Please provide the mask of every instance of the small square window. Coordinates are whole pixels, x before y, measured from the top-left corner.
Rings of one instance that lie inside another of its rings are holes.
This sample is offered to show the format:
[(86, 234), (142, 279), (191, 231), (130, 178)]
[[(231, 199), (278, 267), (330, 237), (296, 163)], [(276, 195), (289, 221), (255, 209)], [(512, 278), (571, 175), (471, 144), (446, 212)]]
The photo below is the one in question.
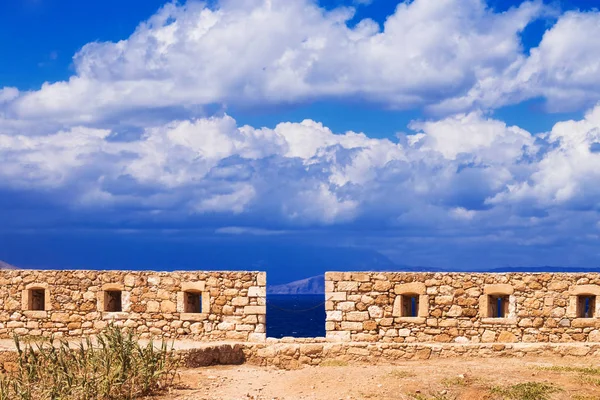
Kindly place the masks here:
[(193, 291), (185, 291), (184, 294), (184, 313), (202, 313), (202, 293)]
[(122, 312), (122, 292), (115, 290), (109, 290), (104, 292), (104, 312)]
[(578, 318), (591, 318), (595, 317), (596, 300), (596, 296), (590, 295), (581, 295), (577, 297), (577, 314)]
[(402, 304), (402, 317), (417, 317), (419, 310), (419, 295), (415, 294), (403, 294), (401, 298)]
[(45, 289), (29, 289), (29, 300), (28, 309), (32, 311), (45, 311)]
[(509, 295), (490, 295), (488, 299), (488, 316), (492, 318), (507, 318), (509, 311), (508, 312), (509, 304)]

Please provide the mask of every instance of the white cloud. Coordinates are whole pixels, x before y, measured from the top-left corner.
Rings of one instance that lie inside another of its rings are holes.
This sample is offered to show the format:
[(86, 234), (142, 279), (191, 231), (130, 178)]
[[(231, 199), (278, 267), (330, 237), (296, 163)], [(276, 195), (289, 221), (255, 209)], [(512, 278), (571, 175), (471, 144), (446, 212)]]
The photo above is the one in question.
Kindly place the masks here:
[(146, 129), (138, 140), (115, 141), (110, 130), (77, 127), (46, 136), (0, 135), (1, 185), (14, 190), (37, 188), (56, 193), (66, 205), (73, 207), (140, 207), (149, 213), (178, 210), (190, 214), (222, 213), (260, 216), (267, 214), (276, 221), (298, 225), (345, 223), (372, 216), (383, 223), (390, 223), (400, 216), (403, 221), (421, 218), (417, 211), (434, 207), (430, 215), (449, 219), (473, 215), (469, 210), (480, 209), (487, 199), (503, 195), (508, 189), (525, 181), (536, 166), (523, 160), (538, 150), (529, 132), (484, 117), (480, 112), (428, 122), (412, 123), (413, 129), (418, 129), (419, 140), (395, 143), (386, 139), (372, 139), (361, 133), (335, 134), (321, 124), (310, 120), (299, 123), (281, 123), (274, 129), (240, 126), (229, 116), (174, 122)]
[(560, 17), (555, 26), (546, 32), (539, 46), (531, 51), (531, 55), (519, 72), (517, 79), (523, 90), (532, 92), (529, 96), (542, 96), (548, 100), (550, 109), (561, 111), (579, 110), (594, 104), (600, 99), (600, 43), (597, 39), (600, 35), (600, 12), (569, 12)]
[[(74, 57), (75, 75), (65, 82), (46, 83), (40, 90), (25, 92), (10, 88), (0, 89), (0, 192), (33, 194), (33, 200), (82, 214), (108, 213), (107, 224), (133, 221), (218, 220), (223, 226), (240, 227), (219, 233), (241, 233), (251, 223), (262, 229), (285, 231), (321, 225), (401, 230), (415, 236), (474, 238), (524, 245), (554, 243), (581, 231), (597, 236), (600, 166), (600, 106), (591, 109), (583, 120), (558, 122), (549, 133), (536, 134), (488, 117), (486, 110), (530, 98), (544, 97), (552, 110), (586, 107), (600, 100), (599, 12), (570, 12), (562, 15), (527, 57), (518, 36), (528, 23), (547, 11), (541, 2), (526, 2), (504, 13), (495, 13), (481, 0), (417, 0), (401, 3), (381, 28), (367, 19), (350, 28), (345, 24), (353, 16), (353, 9), (322, 10), (312, 0), (222, 0), (217, 8), (205, 8), (204, 3), (168, 4), (126, 39), (116, 43), (89, 43)], [(282, 122), (273, 129), (239, 125), (226, 111), (230, 106), (247, 107), (349, 98), (370, 101), (387, 108), (420, 108), (445, 113), (436, 120), (414, 121), (409, 135), (400, 135), (397, 141), (371, 138), (360, 132), (335, 133), (321, 123), (309, 119), (300, 123)], [(219, 112), (211, 116), (204, 106), (216, 104)]]
[(326, 12), (310, 0), (273, 0), (223, 1), (214, 10), (193, 1), (184, 6), (169, 4), (140, 26), (128, 39), (117, 42), (89, 43), (74, 58), (76, 73), (69, 81), (44, 84), (40, 91), (23, 93), (10, 109), (21, 118), (48, 118), (64, 122), (86, 124), (113, 118), (136, 110), (176, 107), (187, 108), (215, 103), (245, 105), (294, 102), (325, 98), (363, 97), (390, 107), (406, 108), (434, 105), (446, 99), (461, 96), (478, 83), (500, 75), (523, 55), (518, 33), (543, 10), (540, 2), (527, 2), (504, 13), (497, 13), (487, 8), (483, 0), (418, 0), (399, 4), (394, 14), (387, 19), (381, 32), (375, 21), (363, 20), (351, 29), (346, 24), (354, 10), (341, 8)]
[(431, 108), (439, 112), (450, 112), (468, 109), (475, 106), (489, 109), (520, 102), (527, 99), (540, 98), (545, 100), (548, 110), (563, 112), (584, 110), (595, 105), (600, 99), (600, 60), (598, 56), (600, 49), (600, 12), (596, 11), (585, 12), (571, 11), (559, 16), (555, 25), (545, 32), (539, 45), (531, 49), (529, 56), (523, 55), (512, 60), (512, 64), (501, 72), (478, 80), (466, 94), (448, 98)]
[(593, 149), (600, 144), (600, 105), (588, 112), (583, 120), (577, 121), (566, 121), (557, 123), (547, 136), (547, 140), (551, 147), (538, 162), (533, 164), (533, 170), (528, 179), (510, 187), (507, 192), (499, 194), (492, 202), (517, 201), (515, 202), (527, 201), (534, 202), (544, 209), (555, 206), (586, 210), (597, 209), (600, 204), (600, 189), (597, 184), (600, 178), (600, 153)]

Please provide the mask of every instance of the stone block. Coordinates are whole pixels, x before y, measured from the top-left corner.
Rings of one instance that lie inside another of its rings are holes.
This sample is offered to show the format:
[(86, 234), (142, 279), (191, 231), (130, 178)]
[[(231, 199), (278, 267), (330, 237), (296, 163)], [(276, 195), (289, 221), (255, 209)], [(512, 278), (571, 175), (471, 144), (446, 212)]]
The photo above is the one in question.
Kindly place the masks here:
[(327, 311), (326, 314), (326, 320), (329, 321), (342, 321), (342, 315), (343, 317), (342, 311)]
[(331, 301), (346, 301), (347, 299), (347, 293), (345, 292), (334, 292), (330, 293), (326, 293), (326, 297), (325, 295), (326, 300)]
[(354, 311), (355, 312), (350, 312), (346, 313), (346, 319), (349, 321), (361, 322), (369, 319), (369, 314), (368, 312)]
[(357, 291), (358, 289), (358, 282), (348, 281), (341, 281), (337, 283), (337, 291), (342, 291), (346, 292), (351, 291)]
[(343, 321), (341, 324), (341, 329), (343, 330), (356, 331), (362, 331), (363, 329), (363, 323), (361, 322), (351, 322)]
[(263, 286), (253, 286), (248, 289), (248, 297), (265, 297), (266, 295), (266, 288)]
[(244, 309), (244, 314), (248, 315), (249, 314), (254, 314), (261, 315), (266, 314), (266, 306), (245, 306)]

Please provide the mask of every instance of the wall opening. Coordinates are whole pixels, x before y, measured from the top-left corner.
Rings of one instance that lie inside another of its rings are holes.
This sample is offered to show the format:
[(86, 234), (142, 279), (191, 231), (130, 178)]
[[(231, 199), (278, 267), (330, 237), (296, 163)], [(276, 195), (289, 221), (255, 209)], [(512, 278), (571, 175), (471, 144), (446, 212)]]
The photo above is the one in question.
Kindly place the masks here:
[(45, 289), (41, 288), (37, 288), (35, 289), (29, 289), (29, 296), (28, 309), (32, 311), (45, 311)]
[(419, 309), (419, 294), (409, 293), (401, 295), (402, 309), (402, 317), (417, 317)]
[(492, 318), (507, 318), (509, 311), (509, 295), (489, 295), (488, 302), (488, 316)]
[(596, 296), (592, 295), (578, 295), (577, 298), (577, 316), (580, 318), (591, 318), (595, 317), (596, 300)]
[(197, 291), (184, 291), (184, 313), (202, 313), (202, 293)]
[(122, 292), (117, 290), (108, 290), (104, 292), (104, 312), (122, 312)]
[[(286, 283), (269, 281), (266, 289), (267, 293), (266, 300), (266, 312), (269, 317), (258, 315), (259, 323), (266, 323), (266, 332), (268, 337), (279, 338), (288, 336), (295, 337), (325, 337), (325, 327), (326, 319), (325, 304), (328, 299), (325, 293), (325, 277), (321, 275), (302, 280)], [(265, 322), (262, 318), (266, 318)]]

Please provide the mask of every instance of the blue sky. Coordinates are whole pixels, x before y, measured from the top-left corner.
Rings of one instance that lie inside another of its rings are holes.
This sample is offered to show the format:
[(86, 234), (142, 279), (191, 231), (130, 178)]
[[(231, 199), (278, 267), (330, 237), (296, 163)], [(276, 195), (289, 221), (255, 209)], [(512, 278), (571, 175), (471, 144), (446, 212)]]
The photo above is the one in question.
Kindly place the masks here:
[(333, 0), (223, 0), (210, 2), (25, 0), (0, 3), (0, 219), (0, 259), (26, 267), (79, 268), (266, 268), (276, 282), (315, 274), (327, 268), (388, 268), (405, 265), (457, 269), (475, 269), (524, 265), (597, 266), (600, 192), (596, 189), (600, 159), (600, 59), (600, 16), (593, 1), (414, 0), (410, 2)]

